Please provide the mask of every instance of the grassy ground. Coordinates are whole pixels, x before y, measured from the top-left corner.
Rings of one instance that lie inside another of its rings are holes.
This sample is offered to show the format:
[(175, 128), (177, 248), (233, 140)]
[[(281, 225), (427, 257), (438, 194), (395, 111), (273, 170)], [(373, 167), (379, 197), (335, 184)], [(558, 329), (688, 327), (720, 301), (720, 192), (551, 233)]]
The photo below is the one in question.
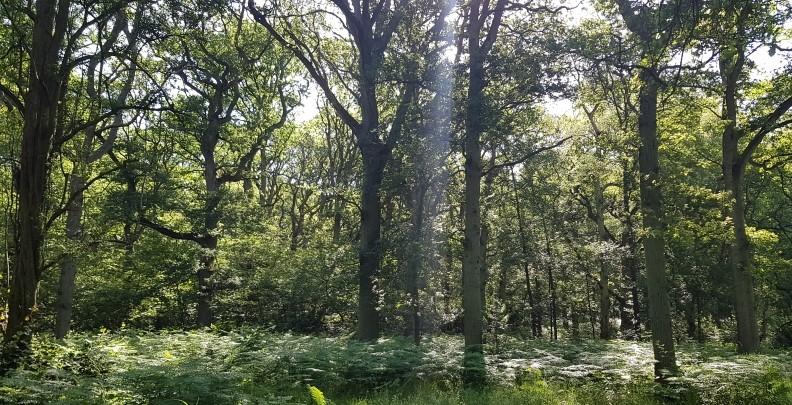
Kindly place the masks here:
[(736, 356), (731, 347), (716, 345), (681, 345), (678, 350), (681, 376), (666, 388), (651, 383), (651, 347), (646, 343), (618, 341), (535, 341), (500, 337), (497, 345), (488, 346), (487, 368), (491, 380), (490, 389), (478, 392), (460, 389), (461, 340), (456, 337), (441, 336), (428, 339), (420, 348), (403, 339), (384, 339), (375, 345), (363, 345), (346, 339), (285, 335), (251, 329), (234, 332), (159, 332), (126, 331), (121, 333), (73, 336), (62, 344), (44, 337), (36, 338), (33, 358), (25, 366), (0, 380), (0, 403), (112, 404), (310, 404), (308, 385), (317, 386), (329, 404), (629, 404), (677, 403), (690, 404), (792, 404), (792, 353), (779, 351), (747, 356)]

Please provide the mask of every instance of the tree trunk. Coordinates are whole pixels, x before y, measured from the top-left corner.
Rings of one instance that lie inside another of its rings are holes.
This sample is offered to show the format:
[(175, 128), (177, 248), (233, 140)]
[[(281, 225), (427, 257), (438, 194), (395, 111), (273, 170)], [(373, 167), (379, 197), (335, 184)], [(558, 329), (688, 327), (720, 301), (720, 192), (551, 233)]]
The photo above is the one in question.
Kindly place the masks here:
[[(214, 292), (212, 277), (215, 270), (216, 254), (218, 239), (216, 232), (220, 219), (220, 213), (218, 209), (221, 197), (220, 192), (220, 184), (217, 173), (217, 164), (215, 158), (215, 153), (222, 124), (219, 118), (223, 106), (213, 100), (209, 104), (209, 121), (204, 131), (201, 135), (200, 147), (204, 162), (204, 179), (206, 195), (204, 202), (204, 239), (197, 241), (201, 249), (198, 269), (196, 273), (198, 291), (196, 320), (199, 327), (210, 326), (213, 321), (211, 302)], [(222, 91), (217, 89), (215, 99), (221, 98)]]
[(740, 134), (736, 127), (737, 113), (737, 85), (736, 68), (727, 61), (721, 61), (721, 74), (725, 81), (724, 104), (724, 118), (728, 121), (722, 137), (722, 171), (726, 190), (730, 193), (731, 203), (731, 214), (733, 226), (734, 238), (730, 247), (730, 265), (734, 280), (735, 308), (738, 335), (737, 340), (738, 352), (743, 353), (757, 352), (759, 346), (758, 329), (755, 310), (750, 247), (745, 228), (745, 200), (743, 188), (744, 180), (744, 163), (740, 160), (739, 147)]
[(484, 77), (482, 56), (473, 50), (478, 47), (478, 36), (470, 42), (470, 73), (464, 149), (465, 153), (464, 228), (463, 263), (463, 295), (465, 351), (464, 366), (464, 379), (467, 384), (473, 386), (482, 384), (485, 378), (483, 350), (483, 313), (481, 267), (482, 261), (480, 199), (482, 171), (481, 150), (479, 139), (481, 131), (481, 121), (483, 106), (483, 97)]
[(301, 232), (300, 220), (299, 216), (297, 212), (297, 203), (299, 190), (299, 186), (292, 188), (292, 194), (290, 208), (289, 213), (291, 233), (290, 234), (290, 242), (289, 249), (293, 252), (297, 250), (299, 244), (299, 240)]
[[(597, 232), (601, 247), (599, 255), (600, 274), (599, 281), (600, 298), (599, 307), (599, 316), (600, 338), (606, 340), (611, 338), (610, 316), (611, 312), (610, 285), (610, 267), (607, 261), (605, 249), (606, 245), (610, 240), (605, 227), (605, 223), (604, 190), (598, 177), (595, 182), (594, 209), (596, 217)], [(598, 149), (596, 154), (601, 155), (601, 151)]]
[(66, 231), (66, 236), (70, 245), (63, 260), (60, 276), (56, 306), (56, 314), (55, 335), (57, 339), (62, 339), (69, 333), (72, 313), (72, 308), (77, 268), (77, 259), (72, 248), (79, 241), (81, 234), (81, 220), (83, 209), (85, 179), (81, 175), (74, 173), (69, 176), (69, 183), (70, 193), (74, 198), (67, 208)]
[[(745, 134), (737, 128), (738, 100), (738, 85), (746, 60), (745, 52), (747, 44), (743, 43), (744, 29), (743, 13), (749, 9), (741, 10), (738, 18), (737, 31), (733, 33), (734, 43), (722, 44), (720, 49), (719, 70), (724, 91), (723, 96), (722, 114), (726, 124), (722, 137), (722, 172), (726, 191), (730, 193), (733, 229), (735, 237), (730, 246), (730, 265), (733, 276), (735, 304), (735, 312), (737, 323), (737, 346), (740, 353), (755, 353), (759, 347), (758, 328), (755, 309), (750, 247), (745, 228), (745, 199), (743, 191), (745, 163), (750, 157), (751, 150), (747, 148), (743, 157), (739, 150), (739, 140)], [(727, 6), (725, 13), (729, 18), (739, 12)]]
[(590, 334), (591, 338), (594, 339), (596, 335), (595, 332), (595, 315), (592, 309), (591, 297), (592, 293), (592, 289), (590, 285), (590, 279), (586, 276), (586, 299), (588, 318), (589, 316)]
[(518, 228), (522, 254), (521, 262), (524, 274), (526, 286), (526, 291), (523, 300), (527, 305), (530, 315), (531, 332), (534, 338), (541, 336), (541, 324), (539, 314), (539, 310), (534, 298), (531, 280), (531, 271), (528, 259), (529, 252), (528, 251), (526, 231), (523, 220), (522, 209), (516, 182), (516, 177), (512, 168), (510, 168), (511, 177), (518, 223)]
[[(94, 150), (97, 128), (96, 124), (90, 126), (84, 131), (85, 137), (69, 178), (70, 195), (73, 199), (67, 208), (66, 233), (69, 245), (76, 245), (81, 237), (83, 205), (86, 179), (82, 173), (88, 173), (89, 166), (111, 150), (123, 121), (122, 111), (118, 111), (114, 116), (109, 133), (96, 151)], [(62, 263), (56, 305), (55, 337), (61, 340), (70, 331), (75, 281), (79, 263), (70, 248)], [(110, 37), (115, 38), (101, 45), (99, 54), (90, 61), (86, 72), (88, 76), (86, 93), (94, 101), (100, 101), (98, 89), (101, 85), (96, 82), (95, 77), (97, 66), (118, 37), (119, 32), (129, 27), (123, 10), (119, 12)], [(132, 89), (136, 74), (136, 68), (134, 65), (129, 71), (122, 88), (115, 101), (115, 105), (124, 105)], [(132, 28), (128, 33), (128, 49), (134, 53), (136, 49), (137, 37), (143, 13), (136, 13)]]
[(737, 321), (738, 337), (738, 352), (743, 353), (752, 353), (757, 351), (759, 347), (758, 329), (756, 316), (750, 248), (745, 228), (745, 202), (743, 186), (744, 167), (734, 167), (733, 176), (727, 180), (733, 198), (732, 219), (734, 226), (735, 239), (732, 244), (730, 261), (735, 285), (735, 312)]
[(655, 359), (655, 377), (663, 380), (677, 371), (666, 276), (665, 271), (665, 249), (660, 169), (658, 148), (659, 140), (657, 129), (657, 114), (658, 84), (655, 71), (647, 68), (641, 72), (640, 109), (638, 126), (640, 141), (639, 159), (641, 206), (643, 217), (643, 225), (646, 231), (643, 241), (645, 255), (649, 304), (649, 315), (652, 332), (652, 340)]
[(378, 297), (376, 292), (375, 277), (377, 276), (381, 254), (381, 210), (380, 191), (383, 178), (384, 169), (389, 153), (387, 147), (380, 143), (374, 143), (361, 148), (363, 159), (364, 171), (361, 201), (361, 236), (359, 256), (359, 275), (358, 325), (357, 338), (363, 341), (375, 341), (379, 336), (379, 315), (377, 311)]
[(12, 274), (3, 358), (4, 367), (14, 367), (28, 351), (31, 336), (27, 328), (36, 306), (37, 287), (43, 270), (42, 265), (41, 248), (44, 238), (44, 206), (48, 172), (48, 160), (56, 130), (59, 106), (62, 96), (62, 82), (58, 76), (61, 48), (66, 28), (70, 4), (69, 0), (37, 0), (30, 52), (31, 60), (29, 65), (28, 90), (24, 100), (23, 127), (19, 174), (17, 178), (19, 202), (16, 252), (14, 270)]
[(332, 240), (334, 244), (340, 244), (342, 226), (343, 214), (344, 203), (340, 196), (336, 195), (333, 199), (332, 206), (333, 204), (332, 221)]
[(420, 345), (421, 335), (420, 294), (420, 271), (423, 260), (424, 224), (424, 213), (425, 197), (428, 185), (420, 183), (415, 186), (412, 197), (411, 240), (408, 242), (410, 247), (408, 255), (406, 280), (410, 303), (411, 317), (410, 331), (416, 345)]
[(218, 238), (214, 236), (210, 236), (205, 241), (200, 244), (202, 251), (199, 261), (199, 267), (196, 274), (198, 287), (197, 322), (198, 326), (203, 327), (210, 326), (213, 321), (211, 307), (211, 303), (214, 293), (213, 282), (211, 278), (215, 270), (216, 253)]
[(548, 286), (550, 298), (550, 315), (551, 327), (550, 334), (552, 339), (557, 340), (557, 298), (555, 281), (553, 271), (554, 264), (549, 235), (549, 230), (547, 225), (546, 218), (542, 215), (542, 222), (545, 239), (545, 247), (547, 259)]
[(622, 204), (625, 217), (623, 225), (624, 229), (622, 236), (622, 246), (627, 250), (622, 261), (622, 278), (624, 285), (624, 297), (631, 296), (631, 308), (628, 309), (622, 318), (622, 335), (629, 339), (640, 340), (640, 301), (638, 285), (639, 264), (636, 257), (636, 237), (634, 229), (633, 216), (630, 203), (630, 191), (633, 189), (634, 181), (632, 173), (630, 169), (630, 162), (631, 158), (624, 161), (623, 170), (623, 187)]

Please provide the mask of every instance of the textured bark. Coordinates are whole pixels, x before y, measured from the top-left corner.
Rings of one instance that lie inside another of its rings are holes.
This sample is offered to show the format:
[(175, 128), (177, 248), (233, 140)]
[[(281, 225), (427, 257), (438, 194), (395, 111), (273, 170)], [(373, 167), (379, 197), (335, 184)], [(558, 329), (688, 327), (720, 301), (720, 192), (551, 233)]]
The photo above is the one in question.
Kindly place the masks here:
[(411, 320), (409, 331), (416, 345), (420, 344), (421, 338), (420, 287), (420, 272), (424, 257), (423, 244), (424, 246), (424, 234), (425, 208), (426, 196), (428, 184), (419, 181), (412, 193), (411, 200), (411, 226), (408, 257), (407, 263), (406, 282), (409, 296), (410, 314)]
[[(464, 231), (463, 254), (463, 299), (465, 348), (463, 380), (467, 386), (478, 386), (485, 383), (486, 375), (483, 351), (483, 318), (484, 314), (482, 268), (483, 260), (482, 251), (481, 194), (482, 164), (480, 138), (484, 130), (485, 89), (486, 85), (484, 63), (496, 39), (506, 5), (506, 0), (499, 0), (492, 6), (488, 1), (474, 0), (469, 4), (467, 35), (468, 57), (468, 84), (465, 111), (464, 148), (465, 159), (464, 170)], [(489, 25), (485, 24), (490, 17)]]
[[(605, 252), (600, 252), (599, 263), (600, 267), (599, 284), (600, 293), (599, 312), (600, 339), (611, 339), (611, 333), (610, 318), (611, 310), (610, 287), (610, 269), (609, 265), (606, 261)], [(606, 243), (611, 242), (605, 227), (604, 208), (604, 191), (599, 179), (595, 181), (594, 194), (594, 204), (595, 218), (599, 241), (604, 247)], [(601, 151), (598, 149), (596, 154), (601, 155)]]
[(17, 176), (19, 203), (17, 226), (15, 263), (11, 277), (8, 312), (8, 321), (6, 326), (3, 359), (3, 368), (14, 367), (20, 358), (28, 352), (31, 335), (27, 327), (35, 311), (37, 288), (43, 271), (41, 249), (44, 238), (44, 206), (48, 172), (49, 157), (56, 131), (57, 121), (64, 82), (59, 75), (62, 43), (66, 32), (70, 4), (69, 0), (37, 0), (35, 4), (35, 18), (33, 23), (28, 80), (28, 90), (24, 98), (22, 142), (21, 146), (19, 171)]
[[(738, 353), (755, 353), (759, 347), (759, 338), (755, 307), (750, 247), (745, 228), (745, 197), (743, 188), (745, 168), (745, 162), (739, 150), (739, 140), (744, 135), (737, 127), (738, 101), (738, 83), (745, 61), (745, 45), (740, 45), (732, 58), (722, 56), (719, 65), (723, 88), (723, 114), (726, 124), (722, 137), (722, 171), (725, 189), (729, 192), (731, 201), (730, 212), (732, 219), (734, 238), (730, 246), (730, 265), (734, 281), (735, 312), (737, 323), (737, 339)], [(727, 47), (720, 52), (731, 54), (733, 49)]]
[(623, 167), (622, 206), (625, 217), (623, 222), (622, 245), (626, 250), (622, 263), (623, 296), (630, 296), (631, 308), (625, 308), (622, 313), (622, 320), (621, 331), (623, 336), (629, 339), (640, 340), (641, 330), (640, 310), (641, 310), (638, 284), (639, 264), (636, 256), (637, 252), (637, 243), (634, 228), (633, 211), (630, 202), (630, 194), (634, 187), (633, 173), (630, 169), (631, 165), (630, 160), (625, 160)]
[(197, 309), (197, 325), (203, 327), (211, 325), (213, 320), (211, 308), (211, 301), (214, 294), (212, 276), (215, 270), (216, 252), (218, 241), (216, 234), (221, 214), (218, 209), (221, 197), (220, 182), (218, 177), (215, 153), (224, 119), (221, 118), (224, 107), (220, 101), (230, 89), (225, 77), (216, 88), (213, 99), (209, 104), (208, 116), (209, 120), (201, 135), (200, 142), (200, 147), (203, 160), (203, 173), (206, 193), (203, 210), (204, 218), (203, 230), (204, 238), (199, 243), (201, 250), (198, 269), (196, 273), (198, 290)]
[(213, 283), (211, 278), (215, 270), (216, 253), (218, 238), (211, 236), (200, 244), (202, 252), (199, 262), (199, 266), (196, 274), (198, 287), (197, 318), (197, 324), (203, 327), (210, 326), (213, 320), (211, 306), (211, 302), (214, 294)]
[[(659, 80), (659, 71), (657, 65), (641, 67), (639, 78), (640, 82), (639, 103), (638, 132), (640, 143), (638, 160), (640, 177), (639, 184), (643, 227), (646, 234), (643, 238), (647, 284), (649, 318), (655, 362), (654, 369), (656, 379), (662, 382), (677, 372), (666, 272), (663, 207), (659, 158), (659, 137), (657, 127), (657, 112)], [(655, 26), (655, 13), (660, 11), (645, 7), (633, 8), (632, 2), (625, 0), (617, 0), (620, 12), (629, 30), (639, 38), (644, 60), (655, 61), (661, 57), (657, 54), (665, 49), (666, 40), (670, 40), (676, 27), (669, 26), (658, 35)], [(677, 13), (684, 12), (678, 8)]]
[[(465, 117), (464, 151), (465, 155), (464, 172), (464, 230), (463, 253), (463, 300), (464, 322), (464, 347), (463, 382), (469, 386), (476, 386), (484, 383), (486, 375), (483, 351), (483, 321), (484, 309), (483, 305), (482, 254), (481, 194), (482, 166), (480, 138), (483, 131), (484, 95), (485, 81), (484, 62), (488, 49), (482, 49), (480, 41), (483, 23), (478, 16), (486, 11), (486, 4), (482, 7), (480, 0), (473, 0), (470, 5), (468, 36), (469, 73)], [(497, 33), (497, 26), (491, 27), (489, 32)]]
[(664, 231), (660, 170), (658, 149), (659, 139), (657, 131), (657, 104), (659, 84), (656, 80), (656, 72), (645, 68), (640, 74), (641, 84), (640, 96), (639, 131), (640, 142), (639, 157), (641, 208), (643, 223), (646, 234), (643, 239), (649, 307), (649, 315), (652, 332), (652, 341), (655, 359), (655, 376), (661, 380), (676, 373), (677, 369), (667, 285)]
[[(75, 282), (78, 264), (77, 258), (72, 248), (68, 248), (64, 258), (60, 273), (56, 303), (56, 312), (55, 335), (58, 340), (64, 338), (70, 329)], [(67, 208), (66, 231), (66, 236), (70, 244), (76, 244), (79, 240), (81, 233), (81, 220), (83, 209), (83, 192), (85, 179), (77, 173), (69, 176), (70, 193), (74, 198)]]
[[(481, 274), (481, 180), (482, 173), (481, 162), (481, 146), (479, 139), (482, 131), (481, 122), (484, 99), (484, 62), (479, 47), (479, 34), (478, 27), (469, 29), (470, 74), (467, 97), (464, 146), (465, 150), (465, 174), (464, 215), (465, 223), (462, 268), (462, 305), (464, 312), (465, 355), (464, 378), (469, 385), (478, 385), (484, 381), (484, 359), (483, 355), (484, 311), (481, 290), (482, 285)], [(471, 19), (478, 19), (478, 4), (475, 4), (476, 16), (471, 12)]]
[(529, 252), (526, 231), (524, 223), (521, 203), (517, 186), (516, 177), (513, 170), (510, 170), (511, 177), (518, 223), (518, 230), (522, 256), (521, 263), (523, 269), (526, 287), (525, 294), (523, 300), (530, 314), (530, 321), (532, 336), (537, 337), (541, 336), (541, 323), (540, 310), (534, 298), (532, 283), (531, 270), (528, 260)]
[(385, 165), (389, 156), (389, 151), (381, 144), (373, 144), (363, 150), (364, 156), (364, 171), (361, 201), (361, 235), (359, 255), (359, 272), (358, 276), (359, 288), (357, 338), (364, 341), (373, 341), (379, 337), (379, 315), (377, 309), (379, 298), (376, 292), (375, 278), (378, 272), (381, 255), (381, 221), (382, 223), (380, 193)]
[(480, 204), (481, 167), (480, 148), (477, 134), (465, 138), (465, 149), (466, 155), (465, 168), (464, 217), (463, 273), (463, 299), (464, 321), (465, 359), (465, 380), (472, 386), (480, 383), (484, 380), (483, 347), (483, 307), (481, 289), (482, 284), (481, 275), (481, 227)]
[(550, 241), (549, 230), (545, 216), (542, 216), (542, 223), (545, 240), (545, 252), (548, 259), (547, 265), (548, 283), (548, 287), (550, 298), (550, 330), (551, 338), (555, 340), (557, 339), (558, 330), (557, 301), (557, 296), (554, 272), (553, 254)]

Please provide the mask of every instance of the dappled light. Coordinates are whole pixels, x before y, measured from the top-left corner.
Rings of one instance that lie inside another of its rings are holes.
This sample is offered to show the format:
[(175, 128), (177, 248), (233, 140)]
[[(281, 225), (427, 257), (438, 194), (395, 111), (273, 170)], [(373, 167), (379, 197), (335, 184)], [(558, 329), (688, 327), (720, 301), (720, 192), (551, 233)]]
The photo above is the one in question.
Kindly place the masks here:
[(648, 404), (791, 405), (792, 389), (792, 2), (765, 0), (0, 0), (0, 404), (371, 405)]

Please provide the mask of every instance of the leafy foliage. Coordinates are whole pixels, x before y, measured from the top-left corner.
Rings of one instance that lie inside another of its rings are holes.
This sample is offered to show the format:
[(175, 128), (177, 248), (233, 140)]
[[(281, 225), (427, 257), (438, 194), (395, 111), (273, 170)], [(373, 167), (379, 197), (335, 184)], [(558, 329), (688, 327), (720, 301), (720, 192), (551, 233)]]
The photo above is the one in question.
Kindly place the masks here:
[(730, 347), (717, 345), (686, 345), (680, 348), (681, 377), (668, 388), (656, 388), (651, 381), (651, 349), (648, 344), (622, 341), (530, 341), (505, 336), (497, 349), (490, 347), (486, 361), (494, 387), (480, 392), (461, 390), (462, 341), (455, 337), (434, 337), (419, 347), (404, 339), (383, 339), (369, 346), (343, 338), (325, 338), (273, 333), (259, 329), (242, 329), (237, 331), (153, 332), (126, 330), (118, 333), (78, 334), (61, 342), (39, 335), (34, 341), (34, 356), (21, 368), (0, 380), (0, 400), (12, 403), (52, 403), (67, 404), (90, 403), (117, 404), (184, 402), (190, 404), (303, 404), (307, 398), (314, 404), (388, 404), (405, 403), (440, 404), (544, 404), (659, 403), (668, 401), (695, 404), (786, 404), (792, 394), (792, 352), (772, 352), (748, 356), (734, 355)]

